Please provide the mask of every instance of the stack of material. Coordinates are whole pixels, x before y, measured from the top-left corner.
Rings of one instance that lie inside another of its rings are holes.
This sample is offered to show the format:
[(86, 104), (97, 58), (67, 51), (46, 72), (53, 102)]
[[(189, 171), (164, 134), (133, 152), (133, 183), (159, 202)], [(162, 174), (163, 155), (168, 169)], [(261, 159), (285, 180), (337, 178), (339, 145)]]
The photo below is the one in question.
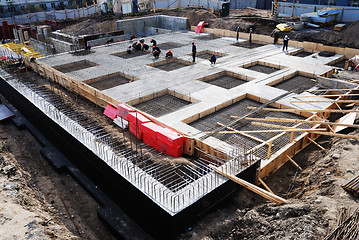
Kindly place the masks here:
[(350, 240), (357, 239), (359, 230), (359, 212), (357, 208), (350, 216), (350, 211), (349, 211), (345, 209), (341, 209), (339, 217), (338, 226), (333, 232), (326, 236), (323, 240)]
[(342, 185), (342, 188), (348, 191), (353, 193), (355, 197), (359, 196), (359, 175), (357, 175), (348, 182), (346, 184)]

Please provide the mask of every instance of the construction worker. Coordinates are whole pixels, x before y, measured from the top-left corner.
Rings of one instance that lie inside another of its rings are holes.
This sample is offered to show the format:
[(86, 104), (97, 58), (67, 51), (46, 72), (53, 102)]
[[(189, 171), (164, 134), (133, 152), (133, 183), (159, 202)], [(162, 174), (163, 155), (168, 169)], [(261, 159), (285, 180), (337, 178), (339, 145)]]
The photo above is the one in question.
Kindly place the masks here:
[(153, 55), (155, 58), (159, 58), (159, 56), (161, 52), (159, 48), (160, 47), (154, 46), (153, 47)]
[(215, 64), (216, 62), (216, 58), (215, 53), (212, 53), (212, 55), (209, 61), (212, 63), (210, 64)]
[(133, 48), (132, 48), (131, 44), (127, 49), (127, 51), (125, 51), (129, 54), (132, 53)]
[(157, 43), (152, 37), (150, 40), (150, 43), (152, 43), (152, 46), (156, 46), (157, 44)]
[(285, 51), (285, 49), (288, 53), (288, 45), (289, 39), (288, 35), (285, 35), (284, 39), (283, 40), (283, 51)]
[(138, 51), (141, 50), (142, 46), (140, 43), (136, 42), (135, 48), (134, 49)]
[(172, 58), (173, 56), (173, 54), (171, 50), (169, 50), (166, 54), (166, 56), (164, 57), (168, 58)]
[(142, 50), (146, 50), (147, 51), (149, 49), (149, 45), (145, 44), (147, 43), (142, 43)]
[(139, 41), (142, 45), (145, 41), (144, 39), (140, 39)]
[(195, 46), (194, 42), (192, 42), (192, 52), (193, 62), (195, 62), (196, 52), (196, 44)]

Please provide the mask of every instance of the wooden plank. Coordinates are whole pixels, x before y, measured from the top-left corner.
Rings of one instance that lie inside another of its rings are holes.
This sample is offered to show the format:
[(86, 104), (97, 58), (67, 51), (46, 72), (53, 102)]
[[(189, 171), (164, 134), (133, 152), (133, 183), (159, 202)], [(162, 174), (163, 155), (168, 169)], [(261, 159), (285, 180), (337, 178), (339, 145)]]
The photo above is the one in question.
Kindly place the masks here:
[[(284, 109), (266, 108), (262, 108), (261, 110), (271, 111), (286, 112), (300, 113), (301, 112), (318, 112), (335, 113), (333, 112), (340, 113), (347, 113), (354, 112), (358, 113), (359, 111), (359, 110), (347, 110), (329, 109), (314, 109), (310, 110), (306, 109)], [(246, 107), (249, 109), (257, 109), (257, 107)], [(241, 118), (238, 116), (230, 116), (233, 118)]]
[(335, 97), (350, 96), (359, 96), (359, 94), (333, 94), (331, 95), (320, 95), (304, 96), (295, 96), (292, 98), (315, 98), (319, 97), (324, 98), (331, 97)]
[(273, 192), (264, 181), (260, 178), (258, 178), (258, 180), (267, 190), (268, 191), (272, 193), (273, 193)]
[[(317, 129), (304, 129), (290, 128), (292, 129), (288, 129), (272, 130), (260, 130), (244, 131), (241, 132), (245, 133), (255, 133), (272, 132), (293, 132), (291, 131), (300, 132), (318, 132), (327, 130), (323, 128)], [(219, 131), (217, 132), (205, 132), (203, 133), (210, 134), (216, 133), (219, 134), (238, 134), (237, 132), (233, 131)]]
[(229, 130), (237, 132), (237, 133), (249, 138), (253, 139), (254, 140), (262, 143), (265, 142), (265, 141), (254, 136), (252, 136), (248, 134), (242, 132), (230, 127), (218, 122), (217, 123), (218, 125), (226, 128)]
[[(254, 121), (259, 121), (278, 122), (284, 122), (303, 123), (308, 123), (324, 125), (342, 126), (355, 128), (359, 128), (359, 125), (345, 123), (339, 122), (333, 122), (315, 121), (311, 121), (298, 119), (294, 119), (278, 118), (267, 117), (263, 119), (259, 118), (245, 118), (243, 119)], [(354, 115), (356, 114), (354, 113), (349, 113)]]
[(250, 190), (273, 202), (278, 203), (276, 204), (288, 203), (288, 201), (276, 195), (257, 186), (248, 182), (233, 175), (224, 173), (218, 168), (210, 164), (209, 166), (215, 170), (217, 172), (223, 176), (233, 181)]
[(358, 125), (353, 125), (354, 122), (356, 118), (357, 113), (349, 113), (338, 119), (333, 125), (335, 126), (333, 130), (334, 130), (335, 133), (339, 132), (347, 127), (353, 127), (358, 128)]
[(303, 170), (290, 156), (286, 155), (289, 161), (294, 165), (301, 171), (303, 171)]
[(292, 100), (289, 102), (294, 103), (315, 103), (320, 102), (325, 103), (329, 102), (336, 103), (358, 103), (359, 101), (359, 100), (305, 100), (299, 101), (301, 100), (296, 100), (292, 101)]
[(313, 140), (308, 136), (307, 135), (307, 139), (310, 141), (322, 150), (324, 150), (326, 149), (319, 144)]

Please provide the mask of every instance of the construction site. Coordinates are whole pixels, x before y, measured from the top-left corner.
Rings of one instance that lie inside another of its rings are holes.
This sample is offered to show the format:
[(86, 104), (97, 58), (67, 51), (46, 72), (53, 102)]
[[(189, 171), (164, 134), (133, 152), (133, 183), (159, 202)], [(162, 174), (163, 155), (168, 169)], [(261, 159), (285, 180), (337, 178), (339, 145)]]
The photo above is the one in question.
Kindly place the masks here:
[[(334, 44), (327, 45), (312, 33), (282, 32), (276, 44), (270, 34), (277, 22), (258, 16), (247, 21), (247, 10), (234, 12), (235, 20), (212, 17), (209, 11), (202, 9), (155, 12), (145, 16), (110, 19), (102, 17), (84, 19), (48, 35), (44, 33), (30, 44), (5, 43), (1, 45), (3, 53), (11, 53), (0, 70), (1, 122), (1, 157), (0, 166), (4, 187), (0, 188), (0, 200), (5, 202), (0, 212), (4, 219), (0, 233), (8, 239), (286, 239), (356, 239), (358, 235), (358, 153), (358, 72), (354, 70), (355, 56), (359, 56), (359, 43), (338, 35)], [(16, 231), (16, 215), (9, 215), (4, 209), (11, 207), (27, 218)], [(127, 51), (141, 41), (150, 45), (150, 50)], [(153, 40), (162, 53), (156, 58), (151, 51)], [(348, 29), (359, 29), (359, 22), (355, 22), (340, 32), (349, 34)], [(290, 36), (288, 49), (283, 48), (284, 34)], [(223, 20), (231, 29), (218, 27)], [(314, 41), (301, 41), (304, 34)], [(212, 55), (216, 56), (215, 65), (209, 61)], [(174, 57), (164, 57), (169, 49)], [(237, 27), (238, 21), (247, 22)]]

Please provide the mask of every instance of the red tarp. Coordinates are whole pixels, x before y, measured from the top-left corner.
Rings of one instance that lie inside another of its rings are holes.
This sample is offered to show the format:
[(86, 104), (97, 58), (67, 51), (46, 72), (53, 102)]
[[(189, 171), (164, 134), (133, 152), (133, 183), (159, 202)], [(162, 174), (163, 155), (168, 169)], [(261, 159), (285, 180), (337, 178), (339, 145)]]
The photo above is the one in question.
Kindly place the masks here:
[(123, 119), (127, 120), (127, 116), (129, 112), (135, 112), (135, 110), (131, 108), (124, 104), (119, 104), (117, 107), (117, 114), (118, 116), (123, 118)]

